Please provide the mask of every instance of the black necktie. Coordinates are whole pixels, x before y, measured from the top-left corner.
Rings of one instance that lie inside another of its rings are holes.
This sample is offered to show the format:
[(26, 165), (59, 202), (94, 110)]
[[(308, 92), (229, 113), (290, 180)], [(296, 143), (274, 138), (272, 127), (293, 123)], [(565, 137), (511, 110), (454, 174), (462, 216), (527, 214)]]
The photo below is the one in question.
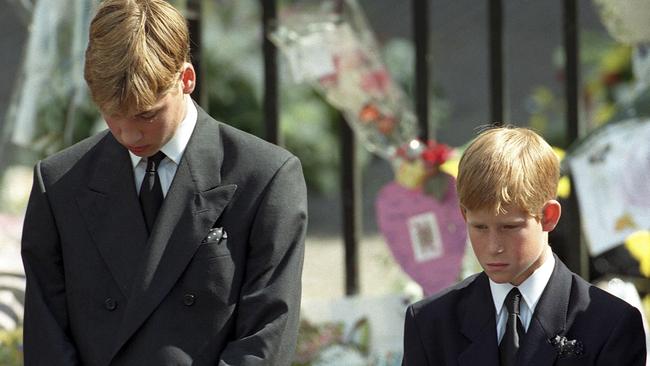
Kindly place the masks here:
[(140, 192), (139, 196), (142, 209), (148, 231), (151, 233), (155, 220), (164, 198), (160, 181), (158, 174), (158, 168), (160, 163), (166, 155), (160, 151), (147, 159), (147, 163), (146, 170), (143, 181), (140, 188)]
[(507, 295), (504, 304), (509, 312), (504, 335), (499, 345), (500, 361), (501, 366), (514, 366), (516, 361), (516, 356), (525, 332), (519, 316), (520, 310), (520, 305), (522, 298), (521, 294), (515, 286)]

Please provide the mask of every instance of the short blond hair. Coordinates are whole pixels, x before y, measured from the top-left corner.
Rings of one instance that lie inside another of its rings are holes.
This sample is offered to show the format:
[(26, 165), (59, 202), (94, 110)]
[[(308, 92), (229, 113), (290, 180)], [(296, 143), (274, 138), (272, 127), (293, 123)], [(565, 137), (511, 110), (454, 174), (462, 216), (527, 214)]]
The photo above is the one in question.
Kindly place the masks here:
[(180, 12), (164, 0), (104, 0), (100, 4), (97, 12), (90, 26), (89, 41), (86, 53), (84, 76), (89, 88), (93, 100), (104, 114), (122, 114), (126, 115), (141, 112), (153, 106), (161, 96), (173, 87), (185, 62), (189, 62), (190, 43), (187, 22)]
[(547, 201), (555, 198), (559, 179), (559, 161), (550, 145), (541, 137), (530, 129), (511, 126), (490, 128), (478, 135), (470, 144), (460, 159), (457, 180), (457, 187), (461, 208), (469, 210), (479, 210), (484, 209), (493, 210), (495, 214), (505, 213), (505, 206), (514, 205), (522, 209), (531, 215), (540, 218), (542, 208)]

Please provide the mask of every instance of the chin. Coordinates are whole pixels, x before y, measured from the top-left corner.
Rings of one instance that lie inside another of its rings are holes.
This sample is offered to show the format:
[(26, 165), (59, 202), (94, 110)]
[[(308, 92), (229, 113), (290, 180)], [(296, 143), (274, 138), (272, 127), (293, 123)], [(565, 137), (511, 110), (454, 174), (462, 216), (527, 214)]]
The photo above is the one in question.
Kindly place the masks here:
[(496, 283), (500, 284), (511, 283), (514, 279), (510, 276), (506, 276), (502, 274), (492, 274), (486, 271), (486, 273), (491, 280)]

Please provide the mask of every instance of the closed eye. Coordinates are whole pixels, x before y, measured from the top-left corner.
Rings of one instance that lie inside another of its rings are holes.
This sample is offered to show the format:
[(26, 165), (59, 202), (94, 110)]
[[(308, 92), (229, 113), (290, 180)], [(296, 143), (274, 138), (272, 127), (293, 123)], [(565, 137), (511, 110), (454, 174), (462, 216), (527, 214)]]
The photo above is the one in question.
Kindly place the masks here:
[(154, 118), (158, 115), (159, 109), (153, 109), (151, 110), (145, 111), (137, 115), (137, 117), (143, 120), (150, 120)]
[(139, 118), (146, 120), (148, 120), (153, 119), (156, 115), (158, 113), (152, 112), (148, 112), (150, 113), (144, 113), (139, 115)]

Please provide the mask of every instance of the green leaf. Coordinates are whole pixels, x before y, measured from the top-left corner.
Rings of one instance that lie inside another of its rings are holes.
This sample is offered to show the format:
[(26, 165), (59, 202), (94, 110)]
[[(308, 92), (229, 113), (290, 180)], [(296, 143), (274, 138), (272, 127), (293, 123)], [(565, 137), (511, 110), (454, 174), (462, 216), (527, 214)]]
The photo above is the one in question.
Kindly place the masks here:
[(442, 201), (446, 194), (448, 189), (449, 183), (449, 176), (444, 173), (440, 172), (425, 179), (423, 186), (423, 191), (426, 195), (431, 197), (439, 201)]

